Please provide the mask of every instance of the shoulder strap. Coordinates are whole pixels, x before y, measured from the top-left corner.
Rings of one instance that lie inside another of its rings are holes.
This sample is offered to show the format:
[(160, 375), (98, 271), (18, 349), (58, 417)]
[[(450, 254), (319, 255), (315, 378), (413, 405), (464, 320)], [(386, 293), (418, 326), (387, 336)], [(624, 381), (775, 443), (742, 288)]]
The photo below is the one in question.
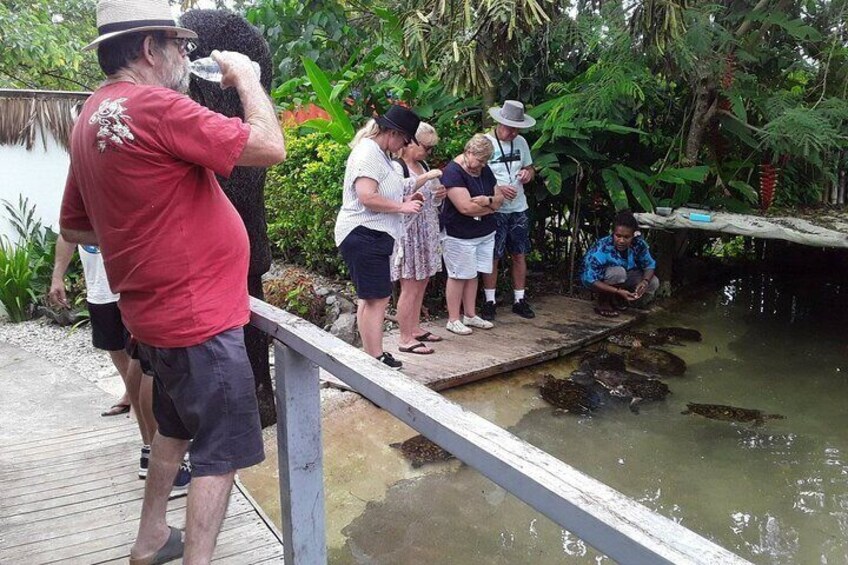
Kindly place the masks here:
[(424, 161), (418, 161), (418, 162), (421, 166), (425, 172), (431, 171), (430, 170), (430, 168), (428, 164)]
[(407, 165), (403, 160), (398, 158), (394, 158), (393, 161), (397, 163), (401, 166), (403, 174), (403, 178), (409, 178), (409, 169)]

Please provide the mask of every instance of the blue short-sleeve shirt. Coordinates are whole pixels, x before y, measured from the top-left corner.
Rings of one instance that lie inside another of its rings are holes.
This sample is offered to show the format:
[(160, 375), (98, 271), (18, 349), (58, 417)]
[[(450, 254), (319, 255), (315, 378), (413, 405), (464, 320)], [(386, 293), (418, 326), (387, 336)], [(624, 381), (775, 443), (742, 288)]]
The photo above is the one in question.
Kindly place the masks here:
[(585, 286), (590, 287), (597, 281), (604, 281), (606, 268), (616, 266), (623, 267), (626, 271), (656, 269), (656, 263), (651, 255), (647, 242), (640, 236), (634, 237), (630, 247), (624, 254), (615, 249), (612, 234), (598, 240), (585, 255), (581, 280)]

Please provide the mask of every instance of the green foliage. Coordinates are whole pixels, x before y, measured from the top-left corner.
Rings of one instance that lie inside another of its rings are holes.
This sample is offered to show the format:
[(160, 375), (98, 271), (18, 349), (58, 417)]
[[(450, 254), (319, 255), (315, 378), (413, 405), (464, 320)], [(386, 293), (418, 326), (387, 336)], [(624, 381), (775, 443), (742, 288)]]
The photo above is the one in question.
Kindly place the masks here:
[(276, 249), (288, 260), (294, 261), (316, 270), (328, 273), (339, 273), (345, 269), (334, 243), (334, 228), (336, 217), (342, 201), (342, 185), (346, 161), (349, 151), (348, 147), (335, 141), (326, 134), (318, 133), (299, 135), (293, 129), (286, 132), (287, 146), (287, 160), (268, 171), (265, 189), (269, 238)]
[(4, 238), (0, 242), (0, 301), (11, 321), (15, 323), (30, 319), (32, 310), (32, 306), (36, 301), (36, 296), (32, 288), (34, 273), (32, 267), (33, 262), (28, 249), (25, 245), (14, 245), (8, 239)]
[(0, 5), (0, 46), (0, 88), (20, 88), (66, 90), (92, 90), (103, 77), (93, 52), (82, 53), (81, 48), (97, 36), (95, 21), (95, 0), (3, 0)]
[(324, 73), (310, 58), (303, 56), (303, 64), (309, 81), (322, 108), (330, 115), (331, 120), (315, 119), (306, 122), (304, 126), (311, 127), (328, 134), (337, 142), (341, 144), (349, 143), (353, 138), (355, 132), (352, 124), (342, 105), (339, 100), (344, 91), (344, 85), (338, 85), (334, 89)]
[(32, 291), (37, 296), (44, 295), (49, 289), (55, 256), (55, 246), (57, 238), (57, 234), (47, 227), (42, 226), (41, 221), (36, 219), (36, 209), (35, 205), (30, 206), (28, 199), (20, 195), (17, 206), (6, 200), (2, 200), (2, 204), (5, 209), (10, 223), (17, 234), (20, 246), (25, 248), (26, 254), (30, 261), (31, 276), (30, 281)]

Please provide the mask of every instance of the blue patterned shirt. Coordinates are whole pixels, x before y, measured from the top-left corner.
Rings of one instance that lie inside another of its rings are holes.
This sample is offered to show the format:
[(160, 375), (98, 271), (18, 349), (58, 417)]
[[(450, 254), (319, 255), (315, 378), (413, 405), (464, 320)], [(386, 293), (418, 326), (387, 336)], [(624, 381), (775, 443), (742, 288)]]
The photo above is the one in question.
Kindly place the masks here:
[(641, 236), (634, 237), (630, 246), (623, 257), (615, 248), (612, 234), (598, 240), (584, 256), (584, 266), (581, 281), (585, 286), (590, 287), (597, 281), (603, 281), (606, 269), (613, 266), (623, 267), (626, 271), (655, 269), (656, 263), (650, 253), (649, 246)]

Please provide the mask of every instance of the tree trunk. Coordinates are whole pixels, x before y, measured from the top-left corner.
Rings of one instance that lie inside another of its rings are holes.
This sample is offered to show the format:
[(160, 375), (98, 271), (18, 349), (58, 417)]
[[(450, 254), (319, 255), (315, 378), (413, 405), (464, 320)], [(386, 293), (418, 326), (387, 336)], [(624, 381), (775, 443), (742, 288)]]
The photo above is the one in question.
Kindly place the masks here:
[(715, 115), (718, 97), (715, 92), (715, 85), (709, 79), (702, 79), (697, 90), (695, 106), (687, 139), (683, 163), (686, 166), (693, 166), (700, 162), (698, 158), (707, 129)]

